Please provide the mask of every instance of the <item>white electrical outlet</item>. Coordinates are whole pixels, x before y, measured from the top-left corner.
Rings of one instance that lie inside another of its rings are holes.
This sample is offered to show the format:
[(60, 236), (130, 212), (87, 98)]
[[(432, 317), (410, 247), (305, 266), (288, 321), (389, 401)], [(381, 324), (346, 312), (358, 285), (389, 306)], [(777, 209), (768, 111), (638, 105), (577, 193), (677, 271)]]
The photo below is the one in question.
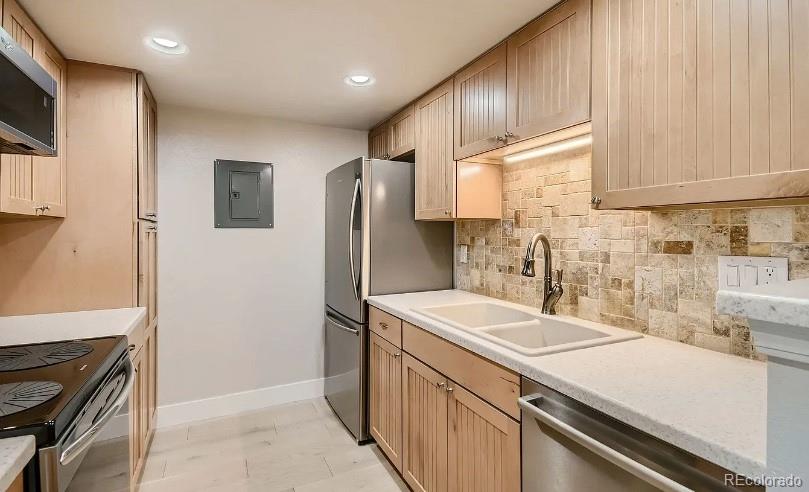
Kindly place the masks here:
[(760, 285), (784, 282), (788, 280), (788, 258), (736, 256), (719, 256), (718, 261), (718, 286), (720, 290), (726, 290), (743, 289)]

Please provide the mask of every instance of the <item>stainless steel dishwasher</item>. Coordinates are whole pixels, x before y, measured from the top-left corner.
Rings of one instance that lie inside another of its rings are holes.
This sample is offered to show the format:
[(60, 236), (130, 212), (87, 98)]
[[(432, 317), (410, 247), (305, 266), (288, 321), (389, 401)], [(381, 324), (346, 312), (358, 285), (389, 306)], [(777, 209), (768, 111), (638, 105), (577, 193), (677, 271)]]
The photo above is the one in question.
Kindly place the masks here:
[(726, 477), (736, 477), (733, 473), (621, 422), (558, 392), (529, 379), (523, 377), (520, 404), (522, 415), (522, 492), (639, 491), (700, 491), (765, 490), (761, 487), (736, 487), (724, 484)]

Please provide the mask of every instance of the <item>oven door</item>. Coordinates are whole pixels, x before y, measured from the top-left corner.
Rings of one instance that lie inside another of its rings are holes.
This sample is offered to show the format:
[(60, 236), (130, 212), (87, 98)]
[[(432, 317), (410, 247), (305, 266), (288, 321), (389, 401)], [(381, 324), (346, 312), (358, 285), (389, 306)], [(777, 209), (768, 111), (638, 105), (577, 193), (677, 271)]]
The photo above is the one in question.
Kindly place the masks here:
[(64, 492), (67, 488), (91, 445), (101, 431), (118, 412), (127, 399), (134, 382), (134, 370), (128, 354), (124, 354), (99, 386), (60, 439), (56, 444), (38, 451), (40, 488), (41, 492)]

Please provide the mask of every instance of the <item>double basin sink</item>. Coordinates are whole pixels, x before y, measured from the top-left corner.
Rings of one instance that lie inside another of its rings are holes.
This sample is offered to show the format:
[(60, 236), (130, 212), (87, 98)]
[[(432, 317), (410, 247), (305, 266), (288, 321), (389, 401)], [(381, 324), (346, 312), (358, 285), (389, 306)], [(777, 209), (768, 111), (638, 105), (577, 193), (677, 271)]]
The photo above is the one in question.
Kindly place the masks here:
[(640, 338), (641, 334), (609, 328), (597, 329), (600, 325), (570, 318), (532, 313), (528, 311), (493, 302), (474, 302), (472, 303), (444, 305), (416, 309), (413, 311), (438, 321), (463, 330), (524, 355), (537, 356)]

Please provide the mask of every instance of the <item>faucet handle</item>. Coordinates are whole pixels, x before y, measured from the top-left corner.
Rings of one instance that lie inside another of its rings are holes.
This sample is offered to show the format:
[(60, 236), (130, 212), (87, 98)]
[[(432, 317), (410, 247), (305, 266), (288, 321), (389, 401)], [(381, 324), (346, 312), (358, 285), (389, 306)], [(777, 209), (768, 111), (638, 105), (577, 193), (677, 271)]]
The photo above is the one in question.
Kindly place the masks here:
[(559, 270), (554, 270), (555, 277), (556, 277), (555, 281), (557, 284), (561, 284), (562, 283), (563, 273), (563, 269), (557, 269)]

